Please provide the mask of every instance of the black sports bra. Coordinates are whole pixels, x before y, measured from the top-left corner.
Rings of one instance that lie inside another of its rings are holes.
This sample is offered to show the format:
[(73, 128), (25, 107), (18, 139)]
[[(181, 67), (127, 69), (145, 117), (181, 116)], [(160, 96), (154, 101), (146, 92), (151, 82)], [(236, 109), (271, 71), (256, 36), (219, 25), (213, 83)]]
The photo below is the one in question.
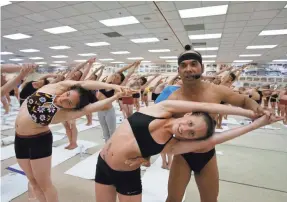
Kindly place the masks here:
[(99, 91), (108, 98), (112, 97), (113, 95), (114, 97), (115, 90), (113, 89), (109, 91), (104, 90), (106, 89), (103, 89), (99, 90)]
[(58, 107), (55, 106), (53, 102), (55, 97), (56, 96), (45, 93), (40, 92), (36, 92), (30, 96), (27, 100), (27, 108), (30, 115), (33, 121), (44, 126), (46, 126), (50, 124), (54, 116), (58, 110)]
[(158, 119), (166, 119), (164, 118), (158, 118), (147, 115), (139, 112), (135, 112), (134, 114), (129, 117), (128, 116), (128, 120), (134, 135), (137, 142), (143, 158), (149, 157), (158, 154), (163, 150), (165, 146), (173, 137), (173, 136), (164, 144), (160, 144), (156, 143), (154, 139), (152, 137), (149, 130), (149, 125), (153, 120)]

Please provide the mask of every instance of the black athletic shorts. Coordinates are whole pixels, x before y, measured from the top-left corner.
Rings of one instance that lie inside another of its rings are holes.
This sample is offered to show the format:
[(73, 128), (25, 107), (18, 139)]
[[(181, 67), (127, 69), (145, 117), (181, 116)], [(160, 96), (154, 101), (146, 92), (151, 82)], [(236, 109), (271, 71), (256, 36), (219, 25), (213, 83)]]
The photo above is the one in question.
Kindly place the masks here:
[(117, 192), (123, 195), (138, 195), (142, 193), (141, 174), (140, 168), (137, 169), (133, 171), (117, 171), (110, 168), (107, 163), (103, 160), (101, 156), (99, 154), (97, 165), (96, 167), (95, 182), (100, 184), (109, 185), (113, 185), (116, 189)]
[(155, 101), (160, 94), (152, 93), (152, 100)]
[(188, 164), (192, 172), (193, 170), (194, 172), (195, 173), (200, 173), (200, 172), (210, 160), (215, 154), (215, 149), (213, 149), (208, 152), (204, 153), (192, 153), (181, 154)]
[(51, 131), (47, 131), (42, 133), (31, 136), (21, 136), (16, 133), (15, 138), (15, 142), (14, 147), (17, 160), (18, 159), (38, 159), (48, 157), (52, 155), (52, 151), (53, 137)]
[(134, 98), (140, 98), (140, 93), (136, 93), (131, 96)]

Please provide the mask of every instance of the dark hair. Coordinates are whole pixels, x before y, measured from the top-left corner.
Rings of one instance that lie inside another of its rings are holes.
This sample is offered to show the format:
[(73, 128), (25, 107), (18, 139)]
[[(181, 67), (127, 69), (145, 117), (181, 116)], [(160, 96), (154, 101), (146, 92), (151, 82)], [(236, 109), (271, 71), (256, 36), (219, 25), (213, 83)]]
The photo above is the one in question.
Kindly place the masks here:
[(232, 79), (230, 80), (233, 81), (236, 79), (236, 75), (234, 73), (230, 73), (229, 76), (231, 76)]
[(46, 85), (50, 83), (48, 79), (46, 77), (44, 80), (43, 78), (44, 84), (45, 85)]
[(125, 78), (125, 75), (122, 73), (118, 73), (121, 77), (121, 82), (123, 82)]
[(79, 103), (77, 103), (76, 107), (73, 109), (77, 110), (81, 109), (87, 105), (96, 101), (95, 95), (89, 90), (86, 89), (79, 85), (75, 85), (70, 88), (70, 90), (72, 90), (77, 91), (79, 95)]
[(198, 140), (203, 140), (207, 139), (213, 135), (215, 131), (216, 122), (214, 120), (208, 113), (204, 112), (194, 112), (193, 111), (192, 116), (201, 116), (204, 120), (207, 126), (206, 136), (199, 138), (195, 139)]
[(148, 80), (144, 77), (140, 77), (140, 78), (142, 81), (142, 85), (144, 85), (147, 81)]
[(108, 77), (109, 76), (107, 76), (103, 78), (102, 81), (102, 82), (106, 82), (106, 81)]

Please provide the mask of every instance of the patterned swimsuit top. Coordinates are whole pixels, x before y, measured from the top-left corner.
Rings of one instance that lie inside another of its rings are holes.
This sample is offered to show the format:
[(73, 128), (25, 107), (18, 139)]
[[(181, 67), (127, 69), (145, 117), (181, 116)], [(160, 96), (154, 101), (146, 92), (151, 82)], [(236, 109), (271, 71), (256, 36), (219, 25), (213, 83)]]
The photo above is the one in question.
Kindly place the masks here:
[(27, 100), (27, 108), (30, 115), (33, 121), (44, 126), (46, 126), (50, 124), (54, 116), (58, 110), (59, 108), (53, 104), (53, 102), (55, 97), (56, 96), (45, 93), (40, 92), (36, 92), (30, 96)]

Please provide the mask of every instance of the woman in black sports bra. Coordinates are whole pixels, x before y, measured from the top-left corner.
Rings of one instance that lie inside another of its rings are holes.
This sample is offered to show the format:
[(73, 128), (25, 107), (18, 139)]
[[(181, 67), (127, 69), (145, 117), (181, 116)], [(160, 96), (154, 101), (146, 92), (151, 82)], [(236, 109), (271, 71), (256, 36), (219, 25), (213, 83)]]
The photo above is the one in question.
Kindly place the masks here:
[[(205, 150), (212, 149), (215, 145), (237, 137), (271, 122), (267, 116), (258, 119), (249, 125), (223, 132), (218, 135), (213, 135), (214, 131), (214, 120), (206, 113), (219, 113), (245, 116), (254, 118), (254, 112), (236, 107), (222, 105), (209, 103), (202, 103), (183, 101), (172, 101), (170, 100), (142, 109), (131, 116), (120, 125), (101, 151), (97, 162), (95, 179), (96, 201), (104, 201), (115, 202), (117, 193), (120, 201), (127, 201), (140, 202), (142, 191), (140, 169), (140, 165), (145, 159), (162, 152), (167, 153), (180, 154)], [(186, 113), (184, 117), (180, 118), (172, 118), (175, 113)], [(277, 117), (276, 121), (281, 120)]]
[[(123, 90), (120, 86), (94, 81), (82, 81), (79, 82), (70, 80), (48, 85), (41, 88), (36, 92), (27, 98), (22, 105), (16, 120), (15, 129), (15, 150), (17, 161), (25, 173), (29, 180), (29, 184), (31, 184), (39, 201), (50, 201), (57, 202), (58, 198), (56, 190), (52, 184), (50, 176), (51, 170), (51, 161), (53, 137), (48, 124), (54, 124), (73, 119), (79, 118), (85, 114), (101, 110), (105, 105), (111, 103), (119, 97), (123, 93), (118, 93), (110, 98), (102, 101), (98, 101), (94, 103), (95, 97), (91, 95), (89, 90), (104, 89), (104, 88), (117, 90), (119, 92)], [(123, 89), (125, 93), (127, 91)]]

